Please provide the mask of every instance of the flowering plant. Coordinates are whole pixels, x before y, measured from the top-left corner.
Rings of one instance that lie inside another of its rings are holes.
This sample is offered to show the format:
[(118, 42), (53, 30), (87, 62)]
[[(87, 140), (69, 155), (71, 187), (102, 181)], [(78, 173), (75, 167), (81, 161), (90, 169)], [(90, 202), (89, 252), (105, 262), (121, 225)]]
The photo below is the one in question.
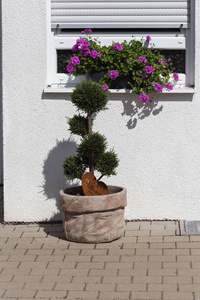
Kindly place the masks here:
[[(151, 36), (148, 36), (144, 40), (138, 41), (133, 38), (130, 42), (124, 41), (120, 43), (113, 42), (112, 45), (106, 46), (101, 46), (99, 41), (95, 38), (92, 39), (90, 35), (92, 29), (86, 29), (81, 33), (87, 35), (77, 40), (75, 45), (72, 47), (73, 55), (68, 62), (67, 71), (75, 76), (86, 72), (97, 71), (99, 72), (104, 71), (104, 75), (99, 81), (103, 89), (107, 89), (112, 86), (113, 82), (117, 79), (121, 80), (125, 76), (128, 82), (128, 86), (134, 93), (138, 94), (141, 101), (144, 102), (153, 102), (149, 95), (152, 92), (162, 92), (163, 89), (172, 90), (173, 86), (170, 82), (173, 71), (171, 60), (170, 58), (166, 59), (164, 55), (161, 55), (159, 51), (148, 46), (151, 40)], [(179, 80), (177, 73), (173, 73), (173, 78), (174, 82)]]

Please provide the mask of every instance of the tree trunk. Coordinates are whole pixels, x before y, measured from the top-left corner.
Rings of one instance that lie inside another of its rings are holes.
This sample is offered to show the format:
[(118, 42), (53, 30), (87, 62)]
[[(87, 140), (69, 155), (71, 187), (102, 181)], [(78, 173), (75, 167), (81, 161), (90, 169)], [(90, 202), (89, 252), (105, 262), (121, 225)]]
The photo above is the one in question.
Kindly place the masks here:
[[(92, 153), (89, 157), (89, 169), (92, 174), (94, 174), (94, 158)], [(92, 133), (92, 114), (90, 114), (92, 113), (88, 114), (88, 130), (91, 135)]]

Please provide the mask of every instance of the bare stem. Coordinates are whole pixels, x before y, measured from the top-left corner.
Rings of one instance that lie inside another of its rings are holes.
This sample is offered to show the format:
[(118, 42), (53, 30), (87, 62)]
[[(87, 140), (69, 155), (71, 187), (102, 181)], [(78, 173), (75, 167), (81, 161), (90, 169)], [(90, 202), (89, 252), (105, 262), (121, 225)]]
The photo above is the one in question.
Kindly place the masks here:
[(100, 181), (104, 175), (101, 175), (98, 179), (97, 181)]
[[(94, 174), (94, 160), (93, 155), (90, 155), (89, 160), (89, 169), (92, 174)], [(90, 114), (92, 113), (88, 114), (88, 130), (91, 135), (92, 133), (92, 114)]]

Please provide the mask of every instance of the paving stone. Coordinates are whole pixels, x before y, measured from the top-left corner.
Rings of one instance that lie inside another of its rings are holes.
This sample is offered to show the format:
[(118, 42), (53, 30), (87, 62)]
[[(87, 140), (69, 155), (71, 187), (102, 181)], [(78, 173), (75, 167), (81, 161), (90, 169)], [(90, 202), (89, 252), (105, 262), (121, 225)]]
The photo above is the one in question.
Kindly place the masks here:
[(161, 284), (162, 280), (162, 276), (138, 276), (136, 274), (133, 278), (133, 283), (145, 283), (145, 284), (149, 283), (147, 284), (151, 283), (155, 283), (159, 284), (157, 283)]
[(175, 249), (176, 245), (175, 243), (170, 243), (164, 242), (166, 243), (162, 242), (164, 243), (150, 243), (150, 249), (155, 249), (153, 248), (158, 249), (160, 248), (165, 249)]
[(164, 255), (178, 255), (176, 256), (180, 255), (182, 256), (185, 255), (190, 255), (190, 253), (189, 249), (164, 249)]
[[(132, 277), (130, 276), (119, 276), (115, 277), (117, 276), (109, 277), (107, 276), (106, 278), (104, 275), (102, 282), (103, 283), (113, 283), (117, 284), (118, 283), (122, 283), (131, 284), (132, 280)], [(101, 278), (100, 276), (99, 278)]]
[(162, 243), (163, 241), (163, 236), (157, 236), (151, 237), (153, 236), (145, 237), (139, 236), (137, 242), (140, 243)]
[(57, 291), (83, 291), (85, 286), (85, 284), (83, 283), (78, 283), (80, 284), (74, 283), (66, 283), (62, 282), (64, 283), (56, 283), (54, 290)]
[(172, 292), (175, 291), (173, 292), (177, 291), (177, 284), (154, 284), (150, 283), (148, 286), (148, 291), (154, 292), (157, 291), (168, 291)]
[(126, 275), (131, 276), (146, 276), (147, 274), (147, 269), (119, 269), (118, 277), (119, 276), (128, 276)]
[[(62, 283), (60, 282), (65, 283), (69, 283), (71, 282), (73, 277), (69, 274), (69, 276), (65, 276), (53, 275), (46, 275), (42, 276), (42, 278), (41, 282), (44, 282), (45, 284), (50, 283)], [(30, 276), (28, 277), (32, 277), (34, 276)]]
[(148, 258), (148, 256), (137, 256), (125, 255), (127, 256), (121, 255), (121, 259), (120, 262), (131, 262), (129, 261), (135, 262), (139, 261), (140, 262), (147, 262)]
[(50, 299), (54, 297), (58, 299), (69, 299), (65, 297), (68, 295), (67, 294), (67, 293), (66, 289), (65, 291), (38, 291), (35, 297), (36, 299), (40, 298), (39, 299), (41, 298)]
[(24, 285), (24, 283), (20, 282), (21, 283), (17, 282), (18, 283), (14, 282), (0, 282), (0, 290), (8, 290), (6, 289), (13, 290), (22, 290), (22, 289)]
[[(78, 276), (76, 275), (83, 276), (87, 276), (89, 271), (88, 269), (61, 269), (59, 273), (59, 275), (60, 276)], [(97, 273), (100, 273), (102, 270), (90, 270), (90, 273), (93, 275)], [(52, 271), (52, 274), (50, 275), (53, 275), (53, 270), (55, 269), (47, 269)], [(94, 274), (91, 273), (93, 273), (93, 272), (94, 271)], [(58, 275), (58, 274), (56, 274), (54, 275)], [(100, 274), (99, 276), (101, 276)]]
[(8, 260), (10, 262), (21, 262), (19, 261), (24, 262), (22, 261), (29, 262), (34, 262), (36, 260), (37, 256), (35, 255), (36, 256), (30, 255), (11, 255)]
[(132, 263), (130, 258), (130, 261), (125, 263), (120, 262), (120, 263), (111, 262), (107, 262), (105, 266), (105, 269), (132, 269), (133, 267), (133, 261)]
[(66, 299), (68, 300), (69, 299), (90, 299), (95, 300), (93, 299), (98, 299), (98, 291), (69, 291), (69, 292)]
[(176, 276), (170, 276), (172, 277), (167, 276), (165, 277), (164, 275), (163, 280), (163, 284), (175, 284), (173, 283), (182, 284), (191, 284), (192, 282), (192, 277), (187, 276), (183, 277), (178, 276), (174, 277)]
[[(75, 268), (76, 262), (64, 261), (66, 262), (49, 262), (48, 266), (47, 267), (48, 269), (52, 269), (56, 268), (57, 270), (57, 268), (62, 269), (70, 269)], [(41, 263), (43, 262), (39, 262), (37, 263)]]
[(123, 245), (123, 249), (130, 249), (128, 248), (133, 249), (147, 249), (149, 248), (149, 244), (147, 243), (132, 243), (128, 242)]
[[(200, 273), (199, 276), (193, 276), (193, 283), (196, 284), (200, 284)], [(188, 283), (190, 283), (189, 280)], [(183, 276), (182, 278), (184, 278)]]
[(31, 269), (27, 268), (20, 268), (14, 269), (4, 268), (2, 272), (1, 271), (1, 275), (29, 275), (31, 271)]
[(164, 236), (164, 242), (189, 242), (189, 238), (190, 240), (189, 236)]
[(50, 262), (62, 262), (64, 260), (65, 256), (63, 255), (40, 255), (36, 256), (36, 262), (45, 262), (43, 261)]
[(137, 292), (143, 292), (143, 291), (145, 292), (147, 288), (146, 284), (145, 283), (141, 284), (142, 283), (136, 283), (128, 284), (120, 283), (122, 284), (117, 284), (117, 291), (122, 291)]
[(197, 248), (195, 249), (200, 249), (200, 242), (181, 242), (183, 243), (177, 242), (177, 248), (180, 249), (184, 248), (189, 249), (193, 249)]
[(177, 274), (177, 270), (175, 269), (152, 269), (148, 270), (148, 275), (151, 276), (176, 276)]
[[(51, 268), (44, 268), (46, 269), (40, 268), (39, 269), (33, 268), (35, 269), (31, 269), (30, 275), (32, 276), (33, 275), (38, 275), (36, 276), (43, 275), (58, 275), (62, 270), (60, 271), (59, 267), (58, 270), (56, 267), (55, 269)], [(62, 269), (65, 270), (69, 270), (67, 269)]]
[(161, 292), (135, 292), (131, 294), (131, 296), (130, 300), (158, 300), (162, 299), (162, 295)]
[(151, 268), (156, 269), (161, 269), (161, 266), (162, 268), (161, 262), (135, 262), (134, 265), (134, 269), (153, 269)]
[[(89, 271), (89, 276), (117, 276), (117, 269), (107, 270), (104, 269), (102, 270), (93, 269)], [(78, 272), (80, 270), (79, 268)]]
[[(125, 300), (129, 299), (129, 297), (130, 293), (126, 291), (127, 292), (105, 292), (101, 291), (99, 296), (98, 299), (99, 299), (107, 300), (105, 299), (114, 300), (116, 299), (117, 300), (119, 299), (120, 300), (125, 299)], [(95, 299), (94, 297), (93, 299)]]
[[(103, 256), (99, 255), (99, 256), (94, 255), (92, 258), (92, 262), (118, 262), (119, 264), (120, 259), (120, 255), (109, 255)], [(83, 257), (88, 258), (86, 257), (91, 258), (88, 256), (80, 256), (81, 258), (85, 258)], [(87, 259), (84, 260), (87, 261)]]
[(189, 255), (191, 256), (177, 256), (177, 261), (180, 262), (185, 261), (196, 262), (200, 262), (200, 256), (194, 255), (196, 256)]
[(90, 249), (88, 250), (82, 249), (80, 255), (83, 256), (81, 255), (86, 256), (95, 256), (95, 255), (99, 256), (103, 256), (107, 255), (107, 254), (109, 250), (107, 249), (96, 249), (90, 250)]
[(30, 282), (26, 282), (24, 288), (22, 289), (27, 290), (32, 290), (45, 291), (49, 291), (53, 290), (53, 289), (55, 285), (55, 283), (50, 283), (49, 281), (47, 285), (45, 282), (40, 283)]
[(115, 284), (113, 283), (108, 283), (110, 284), (106, 283), (102, 284), (94, 283), (89, 283), (88, 285), (87, 283), (86, 290), (87, 291), (115, 291)]
[[(193, 293), (192, 292), (188, 293), (184, 292), (174, 292), (164, 291), (163, 294), (163, 300), (194, 300), (193, 295)], [(197, 300), (199, 299), (194, 299)]]
[(37, 275), (32, 276), (28, 275), (30, 276), (24, 275), (13, 275), (15, 276), (11, 276), (13, 277), (12, 282), (21, 282), (25, 283), (28, 282), (37, 283), (41, 282), (41, 281), (43, 277), (42, 275), (37, 276)]
[(174, 268), (179, 269), (188, 269), (186, 268), (190, 269), (191, 267), (190, 262), (163, 262), (163, 268), (165, 269), (169, 268), (170, 269)]
[[(158, 256), (151, 255), (150, 257), (149, 255), (149, 261), (152, 262), (158, 262), (156, 261), (165, 262), (174, 262), (176, 261), (176, 257), (175, 255), (173, 256), (168, 255)], [(186, 257), (185, 255), (184, 257)]]
[(33, 299), (36, 293), (36, 290), (19, 290), (13, 289), (15, 290), (9, 289), (11, 290), (6, 290), (6, 292), (4, 296), (8, 298), (14, 298), (12, 297), (16, 298), (14, 297), (21, 298), (19, 297), (24, 298), (30, 298), (32, 297)]
[(8, 275), (6, 275), (0, 274), (0, 282), (10, 282), (12, 280), (13, 276), (12, 274)]
[[(72, 283), (86, 283), (84, 284), (89, 283), (101, 283), (102, 279), (102, 277), (97, 277), (91, 276), (93, 277), (87, 276), (82, 277), (80, 276), (73, 276), (72, 281)], [(105, 281), (105, 283), (109, 283), (109, 280), (107, 280), (111, 278), (112, 279), (117, 278), (115, 277), (104, 277)]]
[(73, 261), (78, 262), (92, 262), (90, 261), (94, 262), (94, 257), (92, 256), (85, 256), (81, 255), (77, 256), (73, 255), (75, 256), (66, 256), (63, 261), (64, 262), (68, 261), (75, 262)]
[(125, 232), (130, 230), (133, 231), (135, 230), (139, 230), (140, 226), (141, 226), (141, 222), (127, 222), (125, 226)]
[(192, 291), (190, 292), (196, 291), (200, 291), (200, 285), (198, 284), (180, 284), (179, 288), (180, 292), (188, 292)]

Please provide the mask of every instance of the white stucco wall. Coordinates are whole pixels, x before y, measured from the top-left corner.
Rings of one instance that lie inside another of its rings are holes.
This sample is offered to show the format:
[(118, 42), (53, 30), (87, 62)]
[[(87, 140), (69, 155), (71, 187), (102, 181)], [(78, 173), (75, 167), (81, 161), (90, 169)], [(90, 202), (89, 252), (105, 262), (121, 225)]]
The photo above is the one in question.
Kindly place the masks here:
[[(28, 1), (12, 0), (3, 0), (3, 68), (4, 162), (4, 213), (6, 221), (31, 221), (60, 220), (61, 216), (58, 207), (58, 191), (69, 184), (62, 174), (62, 164), (65, 156), (73, 154), (76, 148), (76, 138), (70, 137), (66, 120), (66, 116), (74, 116), (75, 109), (70, 102), (68, 95), (43, 95), (46, 77), (46, 5), (45, 0)], [(117, 175), (103, 181), (109, 184), (125, 186), (128, 192), (128, 203), (125, 216), (128, 219), (174, 219), (200, 220), (200, 99), (199, 95), (200, 85), (200, 36), (199, 32), (200, 24), (200, 2), (196, 2), (197, 23), (196, 28), (196, 61), (195, 65), (196, 91), (194, 95), (184, 94), (180, 95), (172, 94), (161, 95), (155, 103), (145, 108), (135, 95), (110, 95), (109, 110), (99, 114), (95, 122), (95, 129), (107, 137), (110, 148), (114, 147), (120, 158), (120, 164)]]

